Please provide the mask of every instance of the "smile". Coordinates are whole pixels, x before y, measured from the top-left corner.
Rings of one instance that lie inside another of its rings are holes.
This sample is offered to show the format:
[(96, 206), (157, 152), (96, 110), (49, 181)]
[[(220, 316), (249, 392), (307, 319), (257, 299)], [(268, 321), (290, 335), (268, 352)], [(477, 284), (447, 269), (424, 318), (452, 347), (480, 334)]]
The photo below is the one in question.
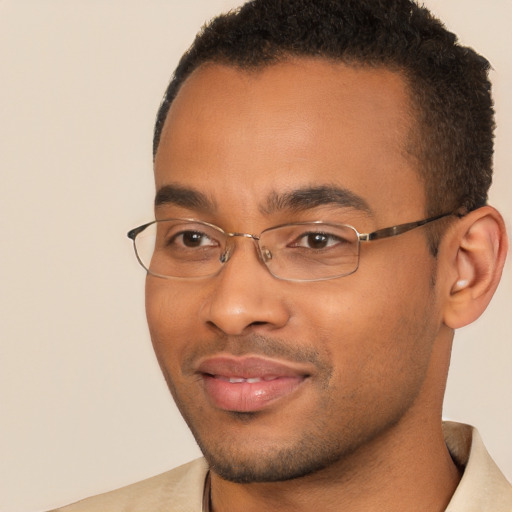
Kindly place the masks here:
[(204, 361), (198, 368), (203, 384), (203, 388), (207, 399), (215, 408), (231, 412), (256, 412), (271, 406), (277, 401), (281, 401), (295, 394), (309, 375), (305, 370), (291, 365), (256, 357), (239, 358), (225, 357), (216, 357)]

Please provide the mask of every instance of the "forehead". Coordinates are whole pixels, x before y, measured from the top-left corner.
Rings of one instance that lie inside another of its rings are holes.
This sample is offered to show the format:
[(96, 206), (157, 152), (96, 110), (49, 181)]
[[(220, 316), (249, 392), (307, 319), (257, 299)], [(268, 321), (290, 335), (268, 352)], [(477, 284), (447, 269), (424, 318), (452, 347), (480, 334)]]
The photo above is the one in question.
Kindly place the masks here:
[(165, 123), (155, 162), (155, 176), (157, 189), (170, 183), (195, 188), (222, 200), (237, 197), (242, 205), (256, 201), (255, 195), (262, 200), (272, 194), (309, 186), (339, 186), (361, 197), (373, 207), (393, 210), (397, 215), (419, 205), (423, 212), (424, 188), (416, 171), (416, 162), (410, 151), (414, 122), (407, 85), (400, 74), (381, 68), (357, 67), (316, 59), (297, 59), (253, 70), (244, 70), (217, 64), (207, 64), (194, 71), (182, 86), (172, 105)]

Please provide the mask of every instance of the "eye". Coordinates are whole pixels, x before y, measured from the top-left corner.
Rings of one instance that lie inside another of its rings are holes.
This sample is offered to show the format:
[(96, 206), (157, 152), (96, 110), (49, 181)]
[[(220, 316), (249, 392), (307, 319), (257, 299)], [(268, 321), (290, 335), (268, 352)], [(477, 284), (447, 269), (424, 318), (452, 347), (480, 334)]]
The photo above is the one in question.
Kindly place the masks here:
[(202, 232), (198, 231), (183, 231), (176, 234), (169, 240), (169, 244), (174, 244), (182, 246), (186, 248), (211, 247), (214, 247), (218, 245), (218, 242), (210, 237), (206, 234)]
[(317, 232), (311, 232), (309, 233), (305, 233), (296, 238), (294, 242), (291, 245), (291, 247), (300, 247), (307, 248), (315, 250), (319, 250), (335, 246), (347, 242), (342, 238), (331, 233)]

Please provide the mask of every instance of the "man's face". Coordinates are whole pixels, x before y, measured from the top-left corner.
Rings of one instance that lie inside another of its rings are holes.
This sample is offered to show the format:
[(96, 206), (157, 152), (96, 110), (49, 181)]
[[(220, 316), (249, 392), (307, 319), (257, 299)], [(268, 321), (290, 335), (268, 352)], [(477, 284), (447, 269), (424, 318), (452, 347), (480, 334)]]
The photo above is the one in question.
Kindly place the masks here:
[[(292, 282), (275, 279), (258, 258), (252, 239), (234, 238), (235, 250), (219, 274), (209, 278), (173, 280), (147, 276), (147, 315), (155, 351), (175, 400), (213, 469), (224, 478), (236, 481), (276, 481), (303, 475), (343, 461), (403, 426), (420, 428), (425, 415), (440, 406), (432, 403), (432, 388), (438, 388), (431, 362), (440, 323), (433, 282), (434, 261), (428, 250), (423, 228), (395, 237), (362, 245), (359, 269), (352, 275), (328, 281)], [(363, 233), (425, 217), (424, 191), (408, 149), (413, 125), (406, 87), (400, 76), (384, 69), (353, 68), (320, 60), (300, 59), (249, 72), (211, 64), (196, 70), (183, 85), (169, 112), (156, 158), (155, 171), (157, 192), (161, 190), (155, 218), (193, 218), (215, 224), (229, 232), (260, 233), (264, 229), (285, 223), (316, 220), (350, 224)]]

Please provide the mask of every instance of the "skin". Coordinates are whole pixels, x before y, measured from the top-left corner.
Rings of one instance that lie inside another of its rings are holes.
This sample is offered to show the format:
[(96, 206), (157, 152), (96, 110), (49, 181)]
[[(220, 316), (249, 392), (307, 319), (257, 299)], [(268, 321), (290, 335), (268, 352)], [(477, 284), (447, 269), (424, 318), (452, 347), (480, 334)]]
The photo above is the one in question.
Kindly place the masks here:
[[(156, 354), (175, 400), (212, 467), (212, 507), (214, 511), (306, 510), (444, 510), (460, 478), (445, 446), (441, 430), (441, 409), (453, 331), (443, 321), (444, 288), (436, 284), (443, 270), (429, 252), (423, 227), (397, 237), (363, 244), (359, 269), (353, 274), (336, 280), (300, 283), (275, 279), (258, 259), (251, 240), (237, 238), (235, 253), (217, 276), (195, 280), (168, 280), (148, 275), (146, 290), (147, 317)], [(364, 232), (421, 219), (426, 211), (424, 192), (410, 148), (415, 126), (406, 84), (399, 74), (381, 68), (355, 68), (314, 59), (296, 59), (251, 72), (213, 64), (201, 66), (183, 85), (169, 112), (155, 162), (156, 191), (170, 185), (202, 192), (210, 204), (168, 200), (156, 207), (156, 218), (185, 217), (213, 223), (228, 231), (258, 234), (266, 228), (287, 222), (320, 220), (347, 223)], [(257, 356), (297, 367), (305, 377), (296, 390), (253, 413), (234, 413), (215, 406), (205, 389), (204, 380), (195, 370), (202, 360), (212, 356)], [(368, 210), (326, 203), (310, 208), (268, 208), (269, 198), (310, 186), (336, 186), (363, 198)]]

